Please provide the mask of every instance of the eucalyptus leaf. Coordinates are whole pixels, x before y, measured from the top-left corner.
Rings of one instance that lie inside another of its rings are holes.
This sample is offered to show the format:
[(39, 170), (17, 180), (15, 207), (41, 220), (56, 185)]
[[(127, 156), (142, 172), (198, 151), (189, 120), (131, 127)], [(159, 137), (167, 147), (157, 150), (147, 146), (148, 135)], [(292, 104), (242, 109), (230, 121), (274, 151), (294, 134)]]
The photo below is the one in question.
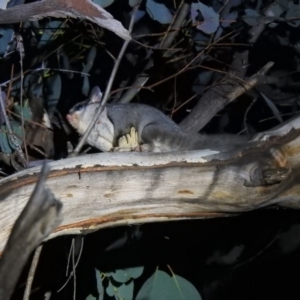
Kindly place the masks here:
[(127, 270), (123, 269), (119, 269), (113, 272), (106, 273), (106, 274), (108, 277), (112, 277), (115, 281), (120, 283), (124, 283), (130, 280), (131, 278), (131, 276)]
[(116, 288), (109, 279), (108, 287), (107, 285), (106, 291), (107, 295), (111, 297), (117, 296), (116, 295)]
[(12, 149), (9, 144), (8, 138), (8, 134), (6, 125), (2, 125), (0, 129), (0, 151), (8, 154), (12, 153)]
[(99, 295), (103, 295), (104, 294), (104, 290), (103, 283), (101, 277), (101, 272), (99, 270), (95, 270), (96, 278), (97, 288), (97, 292), (98, 290)]
[(90, 295), (87, 296), (85, 300), (97, 300), (97, 298), (90, 294)]
[(236, 20), (238, 16), (238, 12), (236, 11), (234, 11), (230, 13), (229, 14), (222, 18), (222, 22), (221, 24), (223, 28), (229, 27), (229, 26), (233, 23), (231, 22)]
[(295, 27), (299, 27), (300, 23), (300, 20), (298, 19), (300, 14), (300, 9), (299, 5), (292, 5), (287, 12), (285, 18), (292, 21), (287, 22), (290, 26)]
[(177, 275), (171, 276), (165, 272), (158, 269), (144, 284), (141, 288), (137, 295), (135, 300), (171, 300), (200, 300), (202, 299), (199, 293), (195, 287), (188, 281), (182, 277)]
[(273, 3), (268, 7), (267, 14), (269, 16), (271, 16), (275, 18), (279, 18), (284, 11), (285, 11), (284, 7), (279, 4), (274, 2), (275, 3)]
[(164, 4), (155, 2), (154, 0), (147, 0), (146, 3), (146, 8), (149, 15), (152, 19), (157, 21), (162, 24), (168, 24), (172, 22), (173, 16), (169, 10)]
[(118, 295), (119, 299), (130, 300), (134, 299), (133, 298), (134, 282), (132, 281), (128, 284), (123, 284), (119, 287), (118, 288)]
[(260, 15), (256, 10), (250, 9), (245, 9), (245, 15), (241, 17), (244, 21), (246, 23), (251, 26), (257, 26), (259, 23), (259, 19)]
[(0, 55), (3, 55), (5, 53), (12, 38), (13, 33), (14, 33), (13, 29), (9, 28), (6, 28), (0, 27)]
[(106, 290), (107, 294), (111, 297), (115, 297), (116, 299), (131, 300), (133, 299), (133, 295), (134, 285), (133, 281), (127, 284), (124, 284), (124, 283), (117, 287), (113, 285), (111, 281), (109, 281), (109, 284)]
[[(135, 23), (137, 22), (145, 16), (146, 12), (142, 10), (137, 10), (134, 16), (134, 23)], [(130, 16), (132, 16), (132, 12), (130, 12)]]
[(87, 96), (89, 92), (90, 88), (89, 77), (86, 75), (84, 75), (83, 78), (82, 93), (85, 96)]
[(97, 51), (96, 48), (97, 47), (92, 47), (89, 52), (86, 59), (86, 63), (83, 69), (82, 70), (83, 73), (89, 73), (94, 64), (94, 60), (96, 56)]
[(135, 279), (141, 276), (144, 270), (144, 267), (142, 266), (137, 267), (127, 268), (125, 269), (131, 278)]
[[(18, 118), (12, 119), (10, 119), (10, 124), (12, 131), (16, 138), (19, 145), (21, 145), (23, 141), (22, 136), (23, 136), (23, 132), (21, 124), (21, 116), (23, 113), (23, 118), (29, 120), (31, 120), (32, 116), (28, 101), (25, 101), (22, 107), (17, 103), (15, 103), (13, 107), (14, 113), (18, 115)], [(9, 133), (8, 131), (7, 124), (4, 125), (2, 124), (0, 132), (0, 151), (8, 154), (13, 152), (16, 148), (16, 145), (12, 142), (12, 138)]]
[(127, 268), (123, 269), (119, 269), (115, 271), (106, 273), (106, 276), (111, 277), (117, 282), (121, 283), (125, 283), (130, 280), (133, 279), (140, 277), (144, 270), (144, 266), (140, 266), (138, 267)]
[(283, 122), (282, 117), (281, 117), (278, 109), (275, 105), (267, 96), (262, 93), (260, 93), (263, 98), (268, 106), (271, 110), (276, 119), (281, 123)]
[[(49, 41), (53, 39), (54, 35), (54, 34), (59, 28), (63, 28), (63, 21), (59, 20), (55, 20), (47, 23), (41, 37), (39, 42), (37, 46), (37, 48), (41, 48), (45, 46), (49, 43)], [(40, 30), (42, 30), (41, 28)]]
[[(12, 138), (9, 133), (6, 125), (2, 125), (1, 127), (0, 136), (0, 151), (9, 154), (13, 152), (16, 148), (16, 145), (12, 142)], [(21, 145), (22, 143), (22, 129), (18, 121), (14, 120), (11, 120), (10, 124), (12, 129), (12, 131), (15, 135), (18, 144)]]
[(132, 7), (134, 7), (142, 2), (141, 0), (129, 0), (129, 5)]
[[(6, 105), (7, 101), (6, 100), (7, 96), (5, 92), (3, 91), (1, 91), (1, 99), (0, 97), (1, 105), (2, 107), (6, 107)], [(2, 108), (0, 111), (0, 127), (3, 123), (4, 125), (5, 119), (5, 117), (2, 112)]]
[(94, 0), (92, 1), (103, 8), (110, 6), (114, 1), (115, 0)]
[(219, 18), (219, 14), (214, 11), (213, 8), (207, 6), (200, 2), (196, 3), (192, 3), (191, 8), (191, 15), (193, 19), (194, 23), (196, 20), (196, 13), (199, 9), (204, 19), (204, 22), (197, 26), (197, 28), (207, 34), (211, 34), (215, 32), (218, 29), (220, 21)]
[(23, 118), (27, 120), (31, 120), (32, 118), (32, 114), (30, 109), (29, 102), (30, 101), (26, 100), (22, 107), (17, 103), (14, 104), (14, 111), (19, 117), (20, 119), (23, 114)]

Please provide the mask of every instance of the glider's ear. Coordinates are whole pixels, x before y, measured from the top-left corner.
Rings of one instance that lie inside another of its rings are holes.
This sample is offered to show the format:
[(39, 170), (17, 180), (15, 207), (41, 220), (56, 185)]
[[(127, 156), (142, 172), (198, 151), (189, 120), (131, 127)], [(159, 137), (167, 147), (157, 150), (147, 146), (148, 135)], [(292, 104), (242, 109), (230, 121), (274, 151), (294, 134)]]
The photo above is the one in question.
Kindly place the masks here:
[(102, 93), (99, 87), (98, 86), (94, 86), (96, 87), (93, 87), (90, 94), (88, 103), (90, 104), (93, 103), (97, 103), (101, 102), (103, 94)]

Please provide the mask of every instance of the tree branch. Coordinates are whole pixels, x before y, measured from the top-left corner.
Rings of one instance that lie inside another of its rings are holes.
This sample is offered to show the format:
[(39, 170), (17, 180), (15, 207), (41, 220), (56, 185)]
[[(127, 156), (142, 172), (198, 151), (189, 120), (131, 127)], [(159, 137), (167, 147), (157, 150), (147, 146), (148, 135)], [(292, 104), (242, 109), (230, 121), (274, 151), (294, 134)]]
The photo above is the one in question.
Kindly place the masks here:
[[(248, 62), (249, 50), (238, 52), (236, 52), (230, 67), (231, 72), (223, 78), (221, 84), (214, 85), (205, 93), (191, 112), (180, 124), (183, 131), (193, 133), (197, 133), (221, 110), (233, 99), (229, 100), (228, 94), (233, 94), (235, 89), (244, 86), (231, 75), (233, 75), (243, 80), (247, 71), (249, 64)], [(262, 21), (258, 26), (253, 26), (249, 31), (250, 36), (248, 40), (249, 44), (254, 44), (266, 26), (266, 21)], [(226, 4), (231, 6), (231, 0)]]
[[(285, 123), (271, 131), (257, 135), (251, 142), (243, 144), (243, 148), (230, 152), (220, 152), (207, 150), (174, 153), (100, 153), (61, 160), (51, 163), (51, 171), (47, 184), (55, 191), (55, 196), (60, 198), (65, 205), (64, 221), (58, 229), (49, 237), (53, 238), (60, 235), (86, 233), (100, 228), (119, 225), (197, 218), (219, 217), (256, 209), (274, 204), (299, 208), (300, 183), (297, 179), (300, 172), (300, 116), (289, 123)], [(0, 181), (0, 198), (5, 200), (0, 202), (0, 253), (3, 248), (16, 214), (25, 206), (24, 197), (29, 196), (39, 176), (39, 167), (17, 173)]]
[(5, 10), (0, 10), (0, 24), (9, 24), (35, 20), (47, 17), (64, 18), (68, 17), (85, 19), (97, 24), (98, 25), (112, 31), (125, 40), (131, 40), (131, 37), (129, 33), (120, 22), (114, 19), (113, 16), (101, 7), (90, 0), (44, 0), (42, 1), (38, 1), (26, 4), (19, 5)]
[(9, 222), (6, 215), (2, 215), (4, 223), (2, 229), (7, 228), (5, 229), (11, 228), (13, 223), (14, 224), (0, 261), (0, 299), (3, 300), (10, 299), (10, 297), (21, 272), (31, 253), (57, 226), (61, 220), (60, 217), (60, 213), (62, 205), (53, 195), (50, 190), (44, 187), (45, 181), (50, 169), (45, 165), (38, 175), (39, 179), (29, 200), (18, 218), (14, 218), (14, 222)]

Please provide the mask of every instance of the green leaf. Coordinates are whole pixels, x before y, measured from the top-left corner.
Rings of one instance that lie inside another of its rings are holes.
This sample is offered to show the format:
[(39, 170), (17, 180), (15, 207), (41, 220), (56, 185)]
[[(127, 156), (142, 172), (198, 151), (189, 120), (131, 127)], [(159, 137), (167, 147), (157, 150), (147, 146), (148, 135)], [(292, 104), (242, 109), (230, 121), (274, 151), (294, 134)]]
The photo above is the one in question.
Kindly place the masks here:
[(95, 269), (96, 276), (97, 290), (99, 294), (100, 295), (104, 294), (104, 289), (101, 277), (101, 272)]
[(149, 15), (152, 19), (157, 21), (161, 23), (162, 24), (168, 24), (172, 22), (173, 16), (169, 9), (162, 3), (159, 3), (153, 0), (147, 0), (146, 3), (146, 9)]
[(142, 266), (137, 267), (127, 268), (125, 269), (131, 278), (135, 279), (141, 276), (144, 270), (144, 267)]
[(118, 291), (118, 295), (120, 299), (128, 300), (132, 300), (133, 298), (134, 282), (132, 281), (128, 284), (123, 284), (117, 289)]
[[(12, 142), (8, 132), (7, 126), (6, 125), (2, 125), (1, 127), (0, 136), (0, 151), (1, 151), (8, 154), (12, 153), (16, 148), (15, 144)], [(22, 139), (19, 137), (22, 137), (22, 129), (19, 123), (15, 120), (11, 120), (11, 125), (13, 133), (15, 133), (17, 140), (18, 144), (21, 145), (22, 143)]]
[(115, 296), (116, 292), (116, 287), (112, 284), (110, 280), (109, 279), (109, 283), (106, 289), (106, 293), (111, 297)]
[(129, 0), (129, 4), (131, 7), (135, 7), (137, 5), (141, 3), (141, 0)]
[(85, 300), (96, 300), (97, 298), (90, 294), (90, 295), (87, 296)]
[(14, 30), (10, 28), (0, 28), (0, 55), (3, 55), (7, 50), (7, 48), (12, 38), (12, 37)]
[[(33, 119), (32, 118), (32, 114), (29, 106), (29, 102), (27, 99), (23, 104), (22, 109), (20, 105), (21, 104), (15, 103), (14, 106), (14, 112), (21, 118), (23, 111), (23, 118), (29, 120)], [(21, 119), (17, 119), (20, 121), (21, 123)]]
[(0, 137), (0, 151), (8, 154), (12, 153), (12, 149), (9, 144), (9, 141), (7, 135), (7, 130), (6, 125), (2, 125), (4, 126), (1, 126)]
[(142, 266), (138, 267), (135, 267), (123, 269), (115, 270), (114, 272), (110, 272), (106, 273), (106, 276), (111, 277), (117, 282), (121, 283), (125, 283), (131, 279), (133, 279), (137, 278), (143, 273), (144, 267)]
[(42, 34), (40, 38), (40, 40), (37, 46), (38, 49), (42, 48), (48, 44), (55, 37), (54, 33), (60, 28), (64, 29), (63, 28), (65, 27), (63, 21), (59, 20), (52, 20), (54, 21), (50, 21), (43, 27), (46, 29), (40, 29), (40, 34)]
[[(22, 134), (23, 134), (21, 125), (16, 120), (12, 120), (11, 123), (12, 130), (15, 135), (17, 139), (18, 144), (21, 145), (22, 143)], [(16, 149), (16, 147), (14, 143), (13, 144), (11, 137), (10, 139), (8, 132), (7, 134), (7, 138), (9, 142), (9, 144), (12, 149)]]
[(214, 9), (205, 5), (205, 4), (204, 4), (200, 2), (196, 3), (192, 3), (191, 8), (191, 13), (193, 21), (194, 22), (196, 21), (195, 17), (197, 16), (197, 11), (199, 10), (204, 18), (204, 22), (200, 22), (202, 23), (196, 27), (198, 29), (202, 31), (207, 34), (211, 34), (217, 31), (220, 22), (220, 18), (218, 13), (214, 11)]
[(130, 274), (124, 269), (120, 269), (113, 272), (106, 273), (107, 276), (112, 277), (115, 281), (120, 283), (124, 283), (130, 280), (131, 278)]
[[(22, 108), (19, 104), (15, 103), (13, 108), (14, 112), (18, 115), (18, 119), (11, 119), (10, 122), (11, 128), (17, 139), (18, 144), (21, 145), (22, 143), (22, 135), (23, 135), (21, 123), (21, 116), (23, 112), (23, 115), (24, 119), (29, 120), (33, 119), (32, 118), (32, 114), (29, 106), (29, 102), (25, 101)], [(4, 152), (5, 153), (11, 153), (16, 149), (16, 145), (11, 141), (6, 124), (1, 126), (0, 137), (0, 151)]]
[(93, 0), (93, 2), (94, 2), (103, 8), (104, 8), (110, 5), (115, 1), (113, 0)]
[(132, 281), (128, 284), (122, 284), (118, 287), (114, 286), (110, 280), (109, 283), (109, 284), (106, 290), (107, 294), (111, 297), (115, 297), (117, 299), (128, 300), (132, 300), (133, 298), (134, 282)]
[(172, 277), (165, 272), (157, 270), (144, 284), (138, 293), (135, 300), (189, 300), (200, 300), (202, 299), (196, 288), (188, 281), (182, 277), (177, 275)]

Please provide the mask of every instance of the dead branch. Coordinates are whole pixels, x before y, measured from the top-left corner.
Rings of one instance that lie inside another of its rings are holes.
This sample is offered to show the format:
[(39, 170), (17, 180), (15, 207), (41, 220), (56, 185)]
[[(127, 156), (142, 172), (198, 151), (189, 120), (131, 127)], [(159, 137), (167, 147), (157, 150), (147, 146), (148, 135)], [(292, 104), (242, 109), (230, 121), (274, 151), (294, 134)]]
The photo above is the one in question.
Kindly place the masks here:
[(42, 245), (37, 248), (36, 249), (33, 257), (32, 260), (26, 283), (26, 285), (24, 293), (23, 300), (29, 300), (31, 292), (32, 285), (34, 277), (39, 260), (40, 256), (43, 247)]
[[(180, 123), (181, 128), (186, 132), (195, 133), (199, 132), (213, 117), (229, 103), (236, 98), (228, 98), (228, 94), (234, 95), (236, 89), (242, 89), (243, 87), (242, 80), (244, 79), (249, 63), (248, 57), (249, 55), (249, 50), (237, 52), (234, 55), (229, 74), (224, 76), (221, 82), (214, 85), (204, 94), (188, 116)], [(248, 41), (250, 45), (255, 43), (260, 35), (263, 31), (266, 25), (266, 21), (262, 19), (258, 27), (257, 25), (250, 28)], [(232, 5), (230, 1), (226, 3), (228, 6)], [(265, 74), (262, 69), (259, 73)], [(248, 91), (244, 88), (244, 92)], [(241, 79), (238, 82), (237, 78)], [(269, 9), (267, 6), (265, 10)], [(259, 82), (255, 82), (257, 85)]]
[[(49, 189), (44, 186), (46, 178), (49, 172), (49, 168), (45, 165), (38, 175), (37, 183), (31, 188), (34, 188), (33, 193), (25, 197), (22, 209), (17, 212), (12, 208), (10, 216), (3, 214), (4, 227), (12, 229), (0, 262), (0, 300), (10, 299), (12, 293), (16, 283), (23, 268), (33, 250), (49, 235), (60, 222), (60, 212), (63, 205), (53, 195)], [(14, 214), (13, 222), (8, 221)], [(27, 204), (25, 202), (31, 196)], [(4, 242), (1, 249), (3, 250)]]
[(220, 82), (214, 85), (203, 95), (201, 99), (193, 109), (189, 115), (180, 123), (180, 126), (184, 131), (197, 133), (201, 129), (221, 110), (228, 104), (244, 93), (248, 91), (258, 84), (264, 83), (264, 76), (269, 70), (273, 65), (273, 62), (268, 62), (259, 72), (251, 77), (245, 82), (239, 81), (234, 77), (229, 77), (224, 79)]
[[(159, 47), (161, 49), (168, 48), (172, 44), (176, 37), (186, 18), (189, 13), (190, 5), (182, 1), (174, 17), (172, 24), (170, 26)], [(148, 76), (145, 76), (144, 72), (149, 68), (152, 63), (152, 59), (150, 59), (148, 63), (145, 67), (143, 71), (137, 76), (130, 89), (129, 89), (123, 94), (121, 98), (118, 102), (121, 103), (129, 103), (139, 92), (141, 87), (145, 85), (149, 78)], [(166, 53), (163, 55), (167, 55), (167, 51)]]
[(0, 24), (9, 24), (35, 20), (47, 17), (64, 18), (68, 17), (85, 19), (97, 24), (98, 25), (112, 31), (125, 40), (132, 40), (130, 35), (120, 22), (113, 18), (113, 16), (101, 7), (90, 0), (44, 0), (42, 1), (38, 1), (26, 4), (19, 5), (5, 10), (0, 10)]

